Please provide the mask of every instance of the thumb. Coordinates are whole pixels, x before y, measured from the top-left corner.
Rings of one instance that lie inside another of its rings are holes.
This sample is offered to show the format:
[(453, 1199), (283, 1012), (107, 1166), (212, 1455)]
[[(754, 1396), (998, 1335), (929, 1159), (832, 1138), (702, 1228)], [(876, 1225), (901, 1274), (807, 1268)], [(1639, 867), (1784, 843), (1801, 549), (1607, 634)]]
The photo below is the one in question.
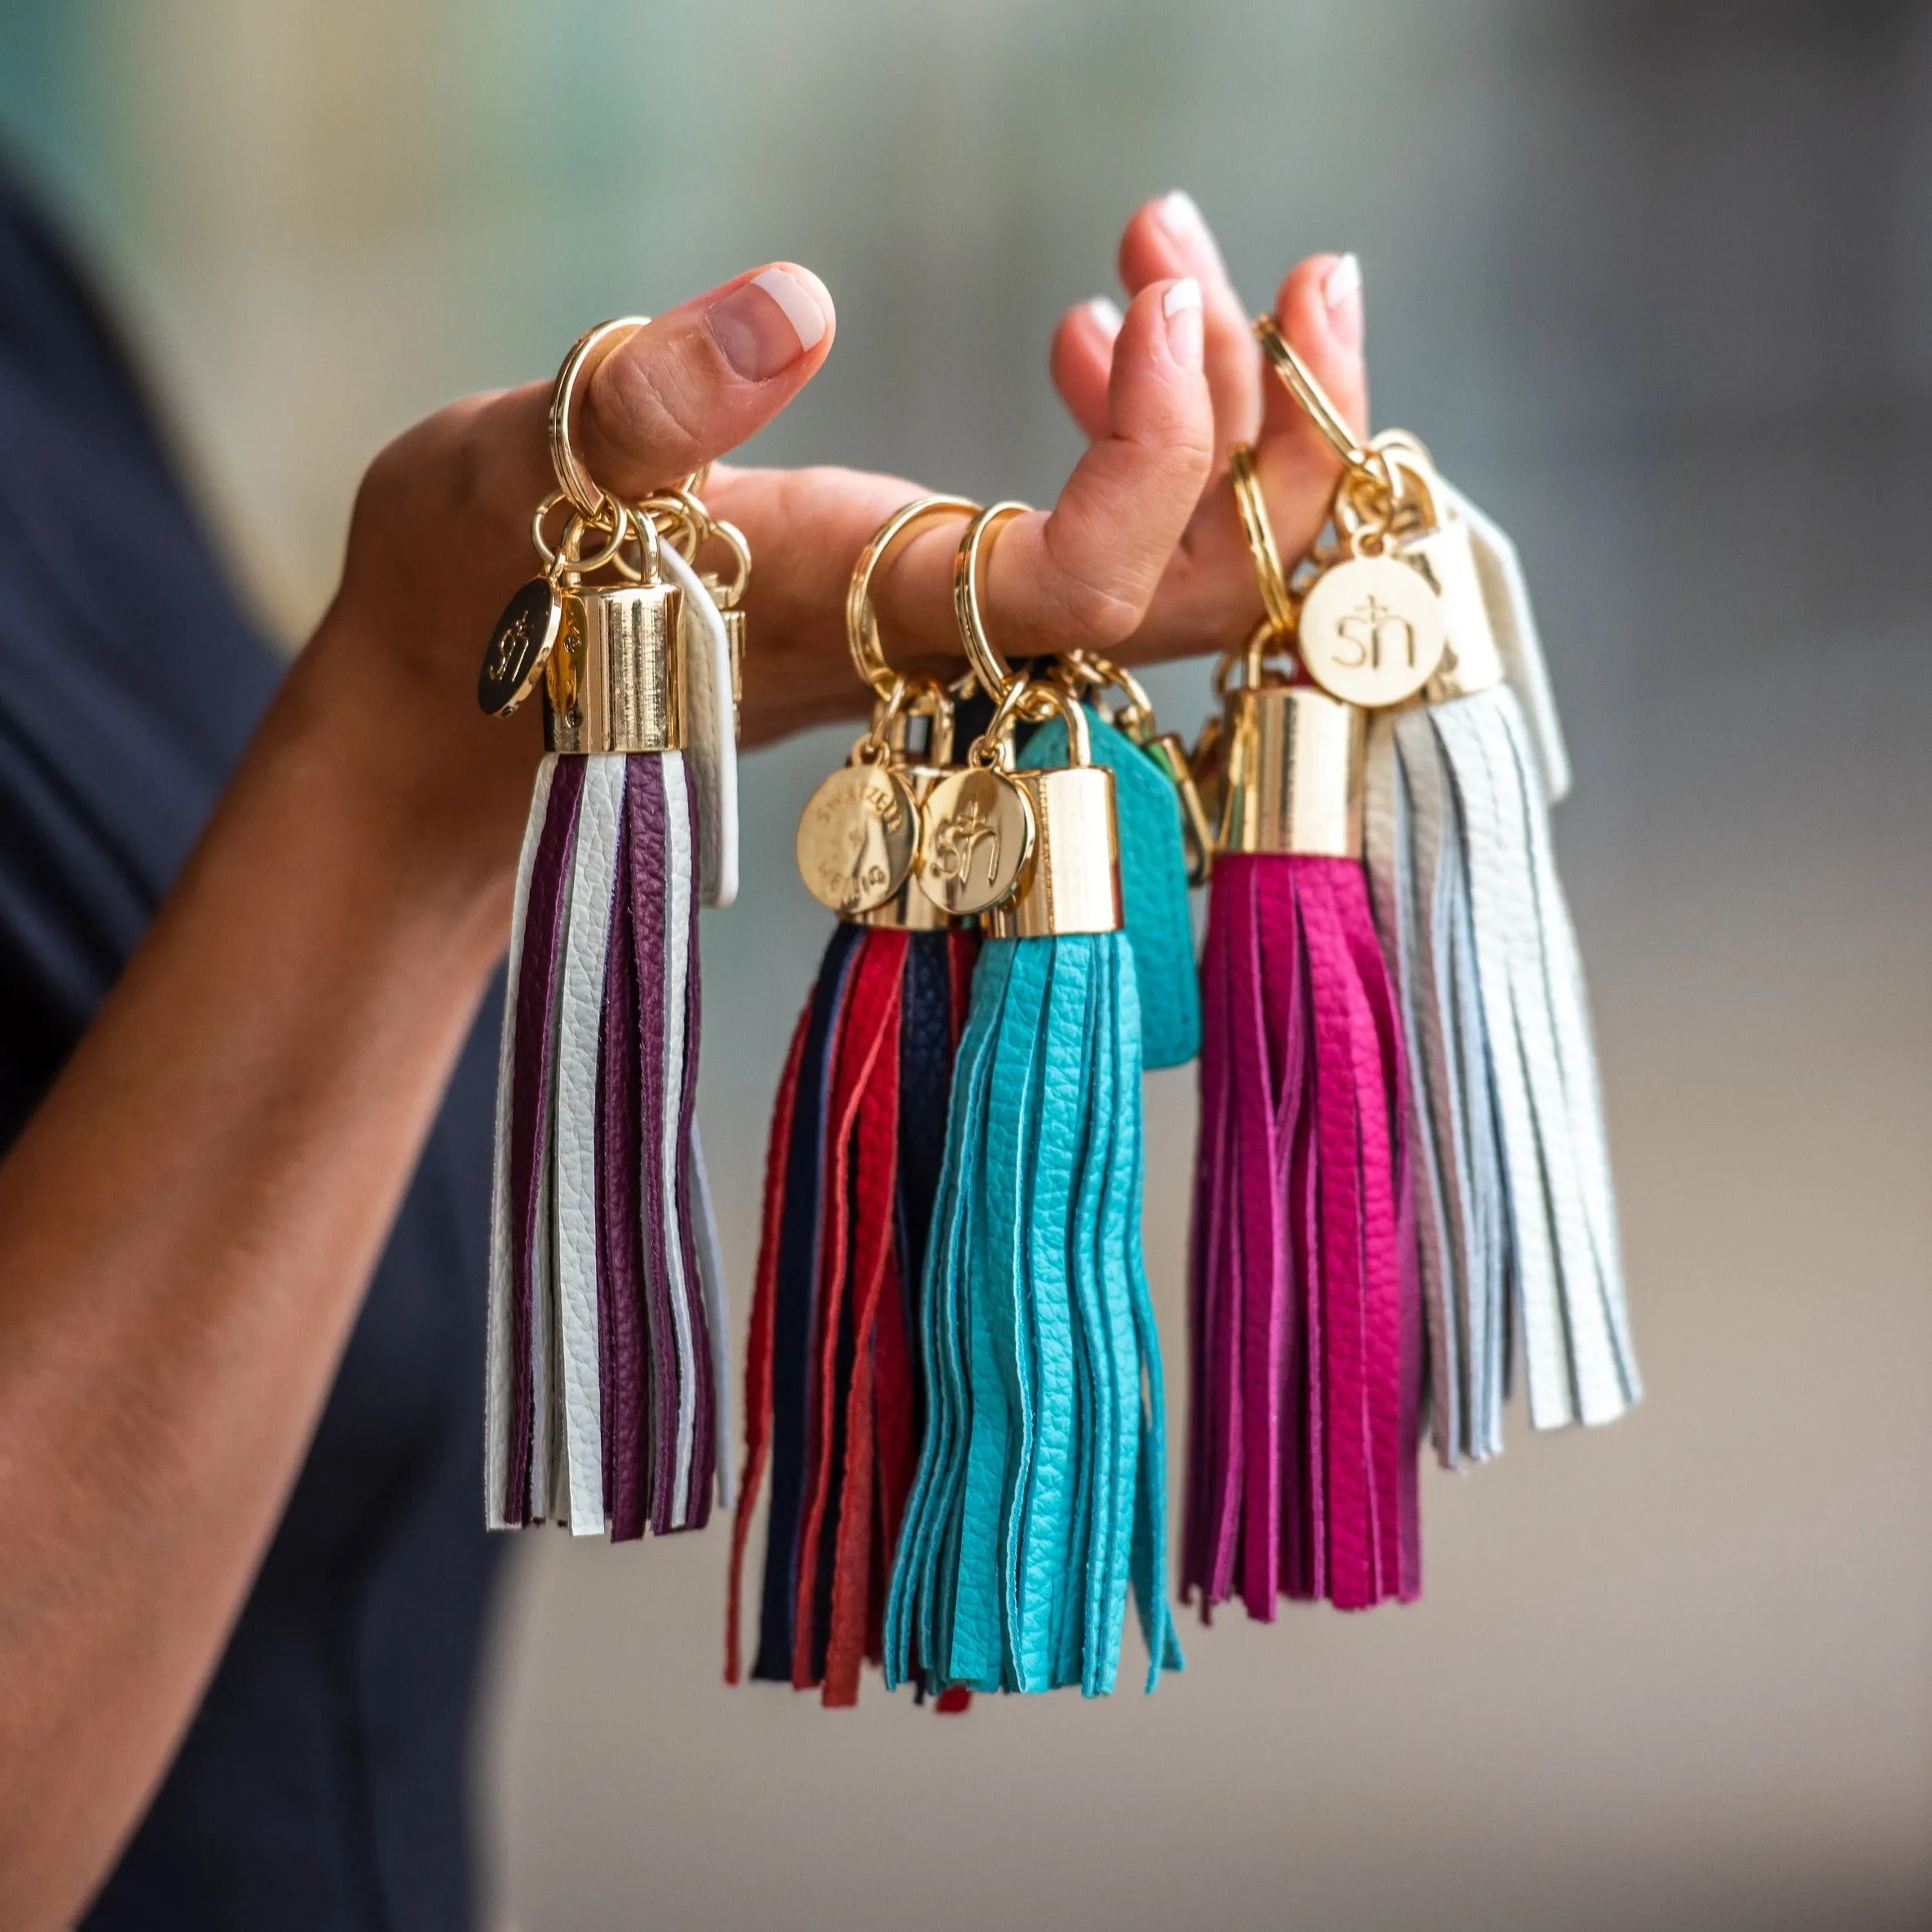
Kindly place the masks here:
[(599, 485), (633, 501), (686, 474), (745, 441), (783, 409), (818, 369), (831, 351), (836, 319), (831, 298), (819, 278), (796, 264), (781, 262), (749, 272), (658, 317), (599, 360), (584, 383), (571, 437), (580, 461)]

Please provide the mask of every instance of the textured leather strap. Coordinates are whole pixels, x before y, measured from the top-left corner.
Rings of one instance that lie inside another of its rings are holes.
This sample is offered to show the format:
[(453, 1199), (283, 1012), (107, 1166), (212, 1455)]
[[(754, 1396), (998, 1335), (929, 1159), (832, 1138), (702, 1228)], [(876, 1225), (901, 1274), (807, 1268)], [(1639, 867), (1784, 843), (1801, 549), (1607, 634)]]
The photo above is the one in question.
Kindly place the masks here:
[(605, 1531), (604, 1442), (599, 1384), (598, 1119), (599, 1041), (603, 1022), (605, 977), (625, 775), (622, 756), (585, 756), (567, 896), (558, 1003), (554, 1237), (570, 1525), (577, 1535), (600, 1535)]
[[(1180, 807), (1172, 780), (1148, 753), (1086, 706), (1092, 761), (1114, 770), (1123, 904), (1127, 933), (1132, 946), (1142, 1019), (1144, 1065), (1157, 1069), (1183, 1065), (1194, 1059), (1200, 1049), (1201, 1008)], [(1018, 762), (1030, 769), (1065, 765), (1067, 756), (1066, 725), (1056, 717), (1042, 723), (1030, 736)]]
[[(859, 1110), (882, 1056), (894, 1042), (903, 947), (889, 943), (893, 936), (866, 933), (854, 954), (843, 1013), (834, 1044), (822, 1170), (816, 1325), (806, 1351), (807, 1447), (804, 1514), (798, 1559), (798, 1603), (792, 1670), (794, 1687), (809, 1688), (820, 1681), (832, 1577), (831, 1550), (824, 1545), (828, 1508), (836, 1524), (848, 1370), (856, 1348), (854, 1304), (863, 1294), (863, 1259), (858, 1251), (852, 1180)], [(890, 1228), (888, 1220), (873, 1244), (875, 1262)]]
[(722, 618), (700, 576), (668, 544), (659, 553), (665, 572), (683, 591), (681, 635), (686, 757), (696, 799), (699, 897), (701, 905), (716, 910), (730, 906), (738, 893), (739, 841), (735, 717), (730, 645)]
[[(1506, 686), (1378, 724), (1370, 745), (1368, 837), (1380, 923), (1407, 963), (1403, 981), (1422, 1189), (1418, 1250), (1430, 1316), (1437, 1453), (1448, 1464), (1499, 1449), (1511, 1329), (1520, 1325), (1533, 1425), (1609, 1420), (1636, 1398), (1639, 1387), (1630, 1339), (1595, 1058), (1575, 943), (1550, 847), (1542, 768), (1514, 693)], [(1514, 1292), (1520, 1322), (1511, 1324), (1505, 1297)]]
[(1089, 1696), (1112, 1689), (1130, 1586), (1149, 1630), (1153, 1677), (1179, 1665), (1162, 1583), (1164, 1425), (1157, 1344), (1139, 1253), (1140, 1026), (1130, 944), (1119, 933), (995, 942), (982, 948), (955, 1071), (946, 1155), (924, 1288), (922, 1350), (929, 1399), (927, 1428), (888, 1599), (884, 1637), (888, 1683), (915, 1674), (927, 1691), (957, 1687), (1031, 1692), (1077, 1681)]
[[(908, 934), (881, 931), (869, 934), (855, 981), (835, 1103), (842, 1144), (827, 1169), (837, 1193), (849, 1192), (849, 1208), (827, 1199), (827, 1248), (822, 1277), (818, 1458), (801, 1573), (823, 1582), (809, 1657), (795, 1654), (794, 1683), (824, 1683), (827, 1705), (855, 1703), (864, 1650), (872, 1542), (874, 1449), (872, 1364), (880, 1300), (891, 1268), (894, 1237), (900, 1027)], [(829, 1521), (831, 1548), (819, 1559)], [(846, 1277), (843, 1292), (834, 1284), (835, 1273)]]
[(726, 1621), (726, 1682), (736, 1684), (742, 1676), (741, 1630), (743, 1566), (754, 1506), (762, 1482), (770, 1448), (773, 1406), (773, 1352), (779, 1261), (795, 1113), (814, 1010), (809, 1002), (794, 1030), (774, 1107), (768, 1143), (763, 1216), (745, 1358), (745, 1451), (732, 1534)]
[(642, 1537), (648, 1522), (650, 1492), (648, 1299), (642, 1230), (642, 1096), (640, 1083), (642, 1013), (645, 1003), (629, 887), (641, 860), (635, 845), (646, 817), (627, 796), (620, 831), (617, 893), (607, 960), (599, 1065), (598, 1112), (600, 1307), (607, 1505), (613, 1541), (629, 1541)]
[(519, 981), (533, 874), (541, 843), (557, 759), (547, 754), (539, 766), (516, 878), (498, 1064), (492, 1174), (490, 1273), (486, 1374), (485, 1515), (488, 1528), (506, 1528), (523, 1521), (527, 1510), (506, 1506), (517, 1336), (517, 1243), (513, 1225), (517, 1185), (513, 1172), (512, 1103), (516, 1074), (515, 1046), (519, 1008)]
[(752, 1674), (761, 1680), (791, 1683), (797, 1606), (797, 1556), (805, 1502), (805, 1473), (808, 1464), (809, 1391), (820, 1267), (818, 1228), (831, 1068), (854, 952), (864, 929), (842, 924), (834, 930), (809, 1008), (783, 1176), (774, 1292), (770, 1471), (771, 1477), (758, 1645)]
[(717, 1219), (699, 1137), (695, 1125), (690, 1139), (688, 1162), (689, 1223), (694, 1239), (709, 1346), (712, 1416), (709, 1436), (717, 1500), (722, 1508), (734, 1508), (735, 1495), (730, 1476), (730, 1321), (726, 1273)]
[(1251, 1616), (1272, 1619), (1278, 1595), (1327, 1598), (1348, 1608), (1416, 1595), (1420, 1581), (1414, 1455), (1423, 1366), (1417, 1282), (1404, 1261), (1403, 1056), (1396, 1006), (1375, 937), (1361, 867), (1347, 860), (1233, 854), (1215, 867), (1204, 967), (1202, 1119), (1191, 1253), (1194, 1387), (1202, 1409), (1190, 1433), (1190, 1507), (1183, 1584), (1207, 1607), (1239, 1592)]
[(1443, 481), (1437, 487), (1445, 506), (1467, 525), (1484, 601), (1508, 683), (1525, 715), (1546, 802), (1559, 804), (1572, 788), (1571, 767), (1526, 580), (1515, 545), (1504, 531), (1459, 490)]
[(514, 1273), (511, 1365), (504, 1509), (505, 1520), (516, 1524), (548, 1515), (551, 1505), (549, 1310), (550, 1286), (549, 1199), (557, 995), (566, 890), (582, 774), (577, 760), (563, 760), (553, 770), (530, 885), (518, 973), (509, 1140)]
[(663, 787), (667, 875), (664, 1082), (655, 1202), (664, 1222), (663, 1246), (676, 1355), (669, 1528), (683, 1528), (692, 1522), (694, 1467), (702, 1422), (708, 1435), (709, 1400), (700, 1401), (700, 1390), (708, 1374), (708, 1346), (702, 1334), (699, 1292), (685, 1211), (686, 1153), (692, 1127), (695, 1076), (695, 993), (698, 978), (696, 866), (694, 818), (689, 772), (682, 754), (671, 752), (651, 760), (650, 769)]

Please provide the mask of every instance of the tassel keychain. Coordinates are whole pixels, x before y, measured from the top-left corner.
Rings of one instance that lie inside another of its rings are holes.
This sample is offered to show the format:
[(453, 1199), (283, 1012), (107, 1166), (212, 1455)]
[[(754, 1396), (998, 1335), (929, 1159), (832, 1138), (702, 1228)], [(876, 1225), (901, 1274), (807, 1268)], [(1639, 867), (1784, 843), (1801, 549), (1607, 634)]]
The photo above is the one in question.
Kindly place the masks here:
[(1236, 488), (1268, 611), (1242, 659), (1222, 666), (1220, 815), (1204, 957), (1201, 1117), (1190, 1263), (1193, 1392), (1183, 1584), (1208, 1610), (1238, 1593), (1251, 1617), (1272, 1621), (1279, 1595), (1358, 1608), (1420, 1594), (1416, 1455), (1422, 1376), (1421, 1311), (1406, 1241), (1402, 1046), (1395, 999), (1374, 928), (1361, 858), (1362, 712), (1267, 665), (1293, 612), (1248, 450), (1234, 457)]
[(1607, 1423), (1625, 1411), (1641, 1392), (1628, 1320), (1597, 1066), (1577, 945), (1555, 864), (1546, 805), (1567, 787), (1567, 766), (1520, 567), (1506, 537), (1443, 486), (1420, 443), (1396, 432), (1359, 446), (1271, 323), (1256, 324), (1268, 359), (1344, 461), (1334, 516), (1341, 556), (1310, 584), (1301, 617), (1304, 662), (1325, 687), (1376, 705), (1367, 750), (1367, 853), (1378, 927), (1400, 976), (1418, 1163), (1418, 1252), (1429, 1314), (1433, 1439), (1445, 1466), (1496, 1454), (1519, 1334), (1533, 1427)]
[[(999, 702), (965, 770), (942, 779), (925, 801), (917, 882), (955, 915), (979, 914), (985, 935), (957, 1065), (920, 1312), (929, 1405), (918, 1471), (892, 1577), (885, 1632), (887, 1682), (1032, 1693), (1073, 1683), (1091, 1696), (1114, 1688), (1130, 1585), (1151, 1656), (1147, 1687), (1181, 1663), (1165, 1599), (1165, 1421), (1159, 1352), (1141, 1260), (1140, 1026), (1133, 952), (1123, 929), (1113, 774), (1092, 762), (1086, 712), (1056, 684), (1012, 677), (986, 640), (974, 592), (977, 557), (992, 526), (1017, 509), (1001, 505), (973, 519), (955, 566), (955, 609), (977, 679)], [(1011, 736), (1023, 718), (1050, 717), (1065, 727), (1069, 765), (1016, 771)]]
[[(704, 1524), (719, 1467), (723, 1279), (694, 1117), (699, 1037), (697, 906), (727, 898), (736, 869), (730, 642), (719, 609), (645, 513), (605, 494), (584, 473), (568, 439), (572, 390), (591, 363), (644, 323), (630, 318), (591, 330), (571, 351), (552, 392), (551, 448), (560, 490), (538, 508), (532, 531), (545, 570), (517, 593), (498, 623), (479, 683), (483, 708), (506, 716), (541, 686), (546, 740), (518, 875), (498, 1089), (487, 1388), (486, 1518), (497, 1528), (549, 1520), (620, 1540)], [(567, 515), (554, 550), (542, 532), (558, 507)]]
[[(1131, 673), (1101, 658), (1071, 652), (1055, 663), (1053, 675), (1084, 703), (1092, 756), (1114, 773), (1125, 929), (1133, 954), (1141, 1011), (1143, 1065), (1154, 1070), (1184, 1065), (1199, 1053), (1202, 1010), (1188, 886), (1203, 872), (1211, 836), (1179, 739), (1159, 734), (1149, 695)], [(1063, 765), (1067, 759), (1067, 733), (1057, 718), (1048, 718), (1032, 731), (1017, 761), (1023, 767)], [(1102, 714), (1094, 700), (1111, 689), (1124, 699), (1109, 717)]]
[[(848, 639), (858, 672), (878, 695), (871, 728), (805, 806), (796, 836), (800, 871), (814, 896), (840, 916), (792, 1043), (773, 1121), (761, 1241), (746, 1369), (745, 1463), (734, 1536), (727, 1617), (726, 1681), (739, 1681), (742, 1577), (752, 1506), (768, 1467), (771, 1489), (754, 1678), (822, 1689), (827, 1706), (855, 1703), (862, 1660), (881, 1658), (884, 1594), (926, 1417), (919, 1303), (955, 1054), (977, 937), (913, 883), (920, 807), (951, 760), (953, 702), (942, 686), (895, 674), (884, 662), (870, 597), (872, 579), (902, 542), (934, 518), (973, 514), (974, 504), (940, 496), (915, 501), (885, 522), (857, 561), (848, 602)], [(911, 727), (924, 721), (924, 753), (907, 752)]]

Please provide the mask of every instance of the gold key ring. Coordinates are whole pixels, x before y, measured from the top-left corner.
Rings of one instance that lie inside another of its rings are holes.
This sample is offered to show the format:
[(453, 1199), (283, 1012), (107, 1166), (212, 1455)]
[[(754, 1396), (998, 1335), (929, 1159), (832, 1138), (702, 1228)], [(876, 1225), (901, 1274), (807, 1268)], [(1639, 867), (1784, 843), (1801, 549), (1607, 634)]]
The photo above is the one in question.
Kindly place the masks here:
[(608, 501), (605, 492), (590, 479), (576, 454), (570, 434), (571, 415), (576, 385), (587, 371), (592, 355), (601, 348), (605, 356), (648, 324), (649, 316), (629, 316), (606, 321), (585, 332), (575, 342), (559, 369), (553, 386), (548, 417), (549, 452), (560, 492), (580, 514), (591, 519), (602, 516)]
[(1254, 450), (1247, 444), (1236, 444), (1230, 452), (1230, 470), (1237, 505), (1268, 621), (1276, 633), (1285, 637), (1293, 633), (1294, 608), (1281, 556), (1255, 467)]
[(1273, 316), (1256, 316), (1252, 327), (1268, 364), (1352, 477), (1363, 479), (1392, 503), (1400, 492), (1387, 455), (1374, 443), (1364, 444), (1356, 439), (1344, 417), (1308, 367), (1286, 339)]
[(953, 582), (955, 620), (969, 659), (982, 687), (996, 702), (1003, 701), (1017, 681), (1015, 674), (991, 642), (986, 629), (978, 591), (982, 554), (990, 539), (1001, 525), (1030, 511), (1031, 505), (1010, 500), (998, 502), (981, 511), (968, 527), (955, 555)]
[(935, 494), (912, 500), (880, 524), (857, 558), (849, 582), (845, 614), (848, 645), (857, 673), (881, 700), (890, 701), (898, 677), (886, 660), (871, 594), (875, 576), (906, 538), (925, 523), (944, 517), (974, 516), (980, 507), (970, 499)]

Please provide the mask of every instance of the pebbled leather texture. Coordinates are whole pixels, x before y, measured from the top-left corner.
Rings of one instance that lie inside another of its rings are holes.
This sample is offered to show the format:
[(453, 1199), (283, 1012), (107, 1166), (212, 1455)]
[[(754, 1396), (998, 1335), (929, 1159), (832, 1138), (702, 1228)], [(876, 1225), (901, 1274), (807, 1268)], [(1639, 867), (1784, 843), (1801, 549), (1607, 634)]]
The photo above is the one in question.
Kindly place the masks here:
[(882, 1647), (885, 1573), (906, 1506), (922, 1401), (911, 1352), (909, 1255), (923, 1255), (934, 1189), (955, 1026), (974, 941), (967, 932), (912, 933), (843, 924), (836, 930), (794, 1041), (774, 1118), (747, 1372), (746, 1459), (729, 1593), (726, 1678), (736, 1682), (747, 1522), (768, 1462), (773, 1482), (755, 1676), (822, 1691), (827, 1705), (855, 1703), (863, 1659)]
[(1378, 722), (1370, 736), (1367, 837), (1379, 924), (1410, 966), (1403, 980), (1405, 1027), (1416, 1052), (1411, 1101), (1422, 1172), (1418, 1251), (1427, 1294), (1436, 1454), (1449, 1467), (1498, 1452), (1512, 1342), (1520, 1332), (1533, 1427), (1609, 1421), (1637, 1400), (1641, 1389), (1630, 1334), (1596, 1066), (1579, 959), (1550, 843), (1542, 769), (1514, 691), (1506, 686)]
[(551, 1429), (546, 1343), (550, 1255), (548, 1204), (554, 1108), (553, 1078), (559, 957), (572, 840), (583, 774), (578, 761), (561, 759), (553, 769), (532, 868), (514, 1004), (514, 1046), (507, 1169), (509, 1175), (512, 1303), (503, 1516), (512, 1525), (545, 1519), (551, 1509), (549, 1457)]
[(557, 758), (551, 753), (540, 763), (516, 878), (508, 960), (508, 977), (499, 1051), (492, 1176), (487, 1342), (484, 1502), (486, 1526), (495, 1530), (523, 1522), (525, 1511), (511, 1511), (506, 1500), (511, 1430), (513, 1355), (518, 1347), (517, 1297), (511, 1118), (515, 1083), (520, 976), (533, 876), (542, 840)]
[[(1180, 809), (1172, 781), (1137, 744), (1087, 706), (1093, 761), (1114, 770), (1125, 926), (1133, 949), (1143, 1026), (1142, 1063), (1153, 1070), (1184, 1065), (1200, 1051), (1201, 1007)], [(1065, 725), (1053, 717), (1040, 724), (1029, 737), (1018, 761), (1030, 769), (1063, 765), (1068, 756)]]
[(1506, 532), (1461, 492), (1445, 481), (1439, 485), (1447, 506), (1468, 526), (1479, 580), (1509, 686), (1515, 692), (1528, 725), (1548, 804), (1560, 804), (1572, 789), (1571, 766), (1524, 575), (1515, 546)]
[(1132, 946), (1118, 933), (990, 942), (982, 948), (955, 1075), (946, 1153), (927, 1260), (920, 1338), (929, 1399), (925, 1431), (886, 1606), (884, 1640), (888, 1684), (913, 1677), (929, 1693), (955, 1686), (1026, 1693), (1076, 1683), (1089, 1696), (1113, 1689), (1130, 1588), (1149, 1641), (1149, 1687), (1181, 1661), (1167, 1605), (1164, 1581), (1164, 1414), (1158, 1343), (1139, 1252), (1140, 1026)]
[(600, 1399), (598, 1194), (598, 1043), (603, 1020), (605, 977), (625, 776), (623, 756), (586, 756), (569, 882), (558, 1004), (554, 1183), (552, 1198), (570, 1525), (576, 1535), (600, 1535), (605, 1529), (603, 1431)]
[(1352, 860), (1233, 854), (1216, 863), (1204, 959), (1201, 1130), (1190, 1248), (1191, 1415), (1182, 1586), (1209, 1608), (1239, 1594), (1251, 1617), (1272, 1621), (1279, 1596), (1325, 1599), (1346, 1609), (1414, 1598), (1421, 1588), (1416, 1459), (1423, 1371), (1419, 1284), (1410, 1264), (1400, 1017), (1371, 920), (1363, 869)]
[(722, 1407), (716, 1375), (724, 1325), (721, 1272), (696, 1140), (695, 1091), (699, 1031), (695, 805), (684, 760), (670, 755), (548, 759), (541, 769), (519, 879), (517, 945), (498, 1106), (498, 1205), (493, 1209), (489, 1428), (492, 1526), (549, 1520), (620, 1540), (703, 1524), (717, 1480)]
[(736, 731), (730, 646), (722, 618), (699, 574), (668, 544), (661, 550), (664, 573), (684, 591), (681, 630), (686, 734), (686, 753), (695, 795), (699, 837), (698, 890), (701, 905), (720, 910), (733, 903), (739, 890), (739, 843)]

